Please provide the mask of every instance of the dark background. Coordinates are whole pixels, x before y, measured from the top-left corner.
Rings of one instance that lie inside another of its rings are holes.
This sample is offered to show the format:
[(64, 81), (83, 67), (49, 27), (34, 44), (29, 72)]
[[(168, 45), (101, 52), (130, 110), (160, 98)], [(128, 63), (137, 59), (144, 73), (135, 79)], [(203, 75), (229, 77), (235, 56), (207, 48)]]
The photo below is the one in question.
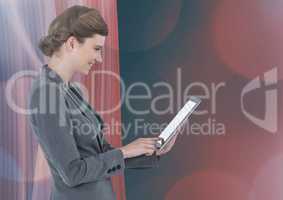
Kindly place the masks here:
[[(160, 0), (128, 1), (118, 0), (118, 7), (120, 60), (121, 76), (125, 82), (127, 87), (136, 82), (143, 82), (150, 85), (153, 98), (166, 93), (166, 89), (152, 88), (153, 84), (162, 81), (177, 87), (177, 69), (182, 68), (182, 94), (188, 85), (198, 82), (204, 83), (208, 88), (224, 82), (225, 86), (219, 89), (216, 96), (216, 113), (211, 113), (212, 98), (204, 99), (199, 110), (209, 110), (206, 115), (192, 115), (190, 123), (204, 124), (211, 120), (225, 125), (225, 135), (190, 134), (187, 129), (182, 133), (172, 151), (162, 157), (159, 168), (144, 170), (127, 170), (126, 175), (126, 183), (127, 199), (144, 200), (182, 199), (203, 200), (211, 199), (220, 200), (263, 200), (270, 199), (279, 200), (283, 199), (283, 175), (282, 171), (283, 167), (282, 112), (282, 62), (283, 43), (282, 16), (283, 0), (262, 1), (248, 0), (217, 0), (213, 1), (205, 0)], [(248, 112), (257, 117), (263, 119), (265, 111), (265, 91), (275, 89), (278, 94), (278, 131), (272, 133), (256, 125), (245, 117), (241, 109), (241, 93), (246, 84), (259, 75), (263, 84), (263, 73), (277, 68), (279, 83), (268, 88), (262, 87), (251, 92), (245, 96), (244, 106)], [(124, 103), (122, 111), (124, 124), (134, 124), (135, 119), (142, 119), (147, 123), (162, 123), (167, 122), (172, 118), (173, 113), (157, 115), (152, 112), (144, 115), (132, 114)], [(131, 105), (136, 109), (144, 109), (150, 106), (152, 100), (132, 100)], [(124, 141), (125, 145), (137, 137), (144, 137), (132, 128)], [(190, 95), (205, 95), (202, 87), (193, 87), (190, 91)], [(160, 109), (168, 107), (168, 102), (160, 100)], [(145, 94), (145, 90), (136, 88), (132, 93), (139, 94)], [(178, 111), (176, 106), (174, 112)]]

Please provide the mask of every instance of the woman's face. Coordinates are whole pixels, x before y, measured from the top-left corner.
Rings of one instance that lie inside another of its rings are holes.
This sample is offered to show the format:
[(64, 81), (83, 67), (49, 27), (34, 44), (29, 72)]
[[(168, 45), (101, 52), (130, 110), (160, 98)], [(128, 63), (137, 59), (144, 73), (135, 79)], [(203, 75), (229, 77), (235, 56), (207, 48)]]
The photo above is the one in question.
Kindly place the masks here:
[(75, 42), (77, 43), (73, 46), (75, 46), (72, 50), (70, 55), (70, 59), (69, 60), (73, 63), (71, 63), (75, 71), (80, 73), (87, 74), (93, 65), (97, 62), (102, 62), (102, 51), (105, 41), (105, 36), (104, 36), (96, 34), (92, 37), (84, 39), (86, 40), (82, 43)]

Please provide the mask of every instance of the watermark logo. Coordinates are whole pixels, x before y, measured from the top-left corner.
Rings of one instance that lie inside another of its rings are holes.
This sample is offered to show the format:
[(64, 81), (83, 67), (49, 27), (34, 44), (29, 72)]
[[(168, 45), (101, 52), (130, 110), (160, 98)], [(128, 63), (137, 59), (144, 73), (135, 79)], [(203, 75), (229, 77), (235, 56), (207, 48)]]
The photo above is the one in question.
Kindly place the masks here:
[[(278, 130), (278, 100), (277, 95), (278, 97), (278, 90), (275, 88), (271, 88), (271, 89), (268, 87), (276, 85), (278, 81), (278, 69), (275, 67), (269, 71), (264, 73), (263, 78), (263, 85), (260, 84), (262, 83), (259, 76), (258, 76), (249, 82), (243, 89), (241, 93), (241, 109), (244, 115), (252, 122), (258, 126), (272, 133), (276, 133)], [(248, 112), (244, 106), (244, 97), (249, 93), (255, 90), (262, 88), (263, 87), (265, 87), (265, 114), (263, 119), (257, 117)]]
[[(126, 87), (122, 78), (117, 74), (110, 71), (96, 71), (90, 74), (91, 84), (89, 90), (82, 84), (77, 82), (75, 84), (78, 90), (87, 102), (94, 102), (95, 80), (97, 76), (107, 77), (114, 83), (120, 84), (121, 98), (110, 106), (97, 111), (100, 114), (110, 114), (116, 112), (123, 105), (125, 110), (134, 117), (127, 123), (116, 122), (115, 120), (104, 124), (104, 131), (111, 133), (119, 133), (121, 129), (125, 136), (129, 134), (140, 135), (151, 135), (162, 132), (170, 121), (166, 116), (167, 120), (159, 123), (145, 121), (146, 115), (151, 115), (158, 116), (162, 118), (167, 115), (174, 116), (188, 100), (191, 95), (197, 96), (203, 100), (203, 107), (199, 107), (193, 114), (199, 116), (199, 120), (191, 122), (187, 121), (182, 130), (183, 134), (202, 135), (208, 136), (221, 135), (225, 135), (226, 131), (226, 125), (217, 119), (217, 98), (222, 89), (226, 87), (226, 82), (213, 83), (215, 82), (207, 83), (199, 81), (190, 83), (182, 86), (182, 80), (184, 73), (182, 73), (182, 68), (177, 68), (176, 73), (176, 78), (177, 84), (169, 84), (171, 82), (161, 81), (150, 84), (143, 82), (133, 82)], [(28, 77), (33, 79), (39, 75), (37, 71), (21, 71), (16, 73), (8, 80), (5, 92), (8, 106), (15, 112), (20, 114), (38, 116), (47, 116), (58, 117), (60, 127), (69, 125), (66, 114), (73, 116), (78, 114), (84, 119), (80, 113), (93, 113), (93, 111), (89, 111), (83, 102), (70, 91), (67, 86), (61, 83), (59, 84), (52, 81), (47, 81), (47, 76), (54, 79), (56, 74), (54, 73), (44, 75), (39, 78), (34, 86), (27, 96), (36, 103), (29, 104), (28, 108), (21, 107), (13, 96), (19, 88), (16, 85), (18, 80), (24, 78)], [(91, 135), (93, 132), (92, 124), (87, 120), (83, 122), (74, 121), (71, 125), (71, 130), (77, 133), (81, 136)], [(101, 83), (101, 91), (107, 91), (107, 87)], [(65, 100), (67, 99), (70, 105), (66, 109)], [(93, 115), (89, 115), (88, 119), (94, 119)]]

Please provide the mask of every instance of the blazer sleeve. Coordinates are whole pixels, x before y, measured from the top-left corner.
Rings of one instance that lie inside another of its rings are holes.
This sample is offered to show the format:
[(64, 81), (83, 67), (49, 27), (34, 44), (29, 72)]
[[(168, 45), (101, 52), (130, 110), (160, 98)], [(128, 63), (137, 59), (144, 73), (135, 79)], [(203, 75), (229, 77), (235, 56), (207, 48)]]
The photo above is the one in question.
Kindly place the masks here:
[[(155, 155), (149, 156), (141, 155), (143, 156), (140, 156), (132, 158), (128, 158), (124, 160), (126, 169), (141, 169), (157, 167), (159, 166), (158, 163), (159, 165), (160, 156)], [(104, 151), (114, 150), (115, 148), (110, 145), (104, 138), (103, 141), (103, 147)], [(75, 84), (72, 85), (81, 97), (82, 98), (84, 98), (83, 92), (81, 91), (80, 87)], [(96, 114), (92, 109), (92, 113), (93, 111), (96, 116)]]
[[(155, 154), (151, 155), (153, 156), (147, 156), (143, 155), (131, 158), (129, 158), (125, 159), (125, 165), (126, 169), (145, 169), (159, 167), (159, 164), (160, 156), (158, 156)], [(115, 149), (105, 140), (103, 142), (103, 149), (106, 151)]]
[[(112, 149), (106, 152), (87, 157), (82, 157), (77, 148), (76, 143), (71, 131), (67, 116), (66, 104), (63, 95), (62, 96), (57, 85), (45, 84), (32, 92), (29, 103), (31, 109), (35, 109), (30, 117), (31, 126), (46, 157), (54, 167), (67, 186), (74, 187), (80, 184), (90, 182), (96, 181), (110, 177), (124, 170), (125, 166), (122, 151), (118, 149)], [(42, 112), (42, 107), (46, 106), (48, 109)], [(42, 95), (41, 91), (45, 91), (44, 95)]]

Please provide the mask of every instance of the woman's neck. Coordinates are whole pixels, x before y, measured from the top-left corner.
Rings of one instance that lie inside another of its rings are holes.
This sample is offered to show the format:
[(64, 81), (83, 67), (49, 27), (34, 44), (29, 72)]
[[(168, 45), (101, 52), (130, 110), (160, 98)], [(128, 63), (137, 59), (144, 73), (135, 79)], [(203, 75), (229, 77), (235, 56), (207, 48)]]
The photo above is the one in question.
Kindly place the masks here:
[(74, 73), (68, 65), (61, 60), (56, 57), (52, 56), (49, 61), (48, 63), (48, 67), (49, 67), (57, 73), (62, 79), (65, 83), (68, 83), (72, 78)]

